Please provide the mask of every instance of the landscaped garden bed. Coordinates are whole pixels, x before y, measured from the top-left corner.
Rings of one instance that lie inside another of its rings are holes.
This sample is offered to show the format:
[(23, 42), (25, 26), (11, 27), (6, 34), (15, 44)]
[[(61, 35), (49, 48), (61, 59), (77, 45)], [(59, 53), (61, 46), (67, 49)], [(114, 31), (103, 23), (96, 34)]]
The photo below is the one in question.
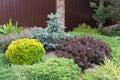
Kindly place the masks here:
[[(46, 28), (38, 28), (34, 27), (29, 29), (25, 29), (17, 28), (17, 30), (15, 25), (13, 29), (13, 25), (10, 21), (9, 26), (5, 26), (3, 30), (3, 28), (0, 29), (4, 31), (0, 33), (0, 70), (0, 79), (3, 80), (120, 80), (120, 62), (120, 37), (118, 36), (111, 37), (107, 36), (101, 35), (101, 33), (96, 30), (91, 28), (87, 25), (86, 24), (80, 25), (83, 28), (79, 27), (70, 32), (64, 32), (64, 26), (60, 23), (59, 19), (59, 15), (57, 12), (54, 16), (54, 13), (47, 16), (51, 19), (46, 23), (48, 24)], [(6, 33), (4, 33), (5, 30)], [(13, 32), (14, 29), (14, 34)]]

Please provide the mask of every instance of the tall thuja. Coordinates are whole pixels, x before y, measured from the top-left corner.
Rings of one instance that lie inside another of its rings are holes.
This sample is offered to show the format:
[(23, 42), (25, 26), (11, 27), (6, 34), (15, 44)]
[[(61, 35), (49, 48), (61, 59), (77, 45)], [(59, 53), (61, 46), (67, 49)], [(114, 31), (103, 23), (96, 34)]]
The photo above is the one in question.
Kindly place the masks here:
[(94, 8), (95, 13), (93, 15), (94, 20), (97, 21), (99, 29), (100, 28), (102, 28), (104, 23), (107, 21), (105, 20), (114, 20), (117, 16), (118, 9), (114, 7), (115, 3), (116, 5), (118, 0), (92, 0), (90, 1), (90, 5), (93, 9)]
[(41, 28), (37, 30), (33, 31), (32, 36), (31, 34), (31, 38), (35, 38), (36, 39), (42, 43), (46, 50), (53, 49), (55, 49), (58, 41), (66, 37), (67, 36), (69, 35), (65, 33), (64, 30), (65, 27), (63, 26), (61, 21), (59, 20), (60, 16), (58, 12), (57, 12), (54, 14), (52, 13), (48, 15), (48, 18), (51, 20), (47, 21), (47, 27), (45, 28)]

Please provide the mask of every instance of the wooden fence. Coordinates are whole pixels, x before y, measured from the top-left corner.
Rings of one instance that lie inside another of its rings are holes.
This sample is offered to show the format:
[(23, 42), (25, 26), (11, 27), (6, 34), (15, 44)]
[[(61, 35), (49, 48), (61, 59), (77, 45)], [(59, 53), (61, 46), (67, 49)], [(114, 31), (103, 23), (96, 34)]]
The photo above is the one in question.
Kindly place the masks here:
[(50, 13), (55, 13), (56, 9), (56, 0), (0, 0), (0, 24), (4, 24), (8, 22), (10, 18), (11, 18), (14, 24), (15, 24), (16, 21), (18, 21), (19, 25), (24, 26), (32, 27), (33, 26), (44, 26), (42, 27), (46, 26), (47, 15)]
[(73, 28), (78, 26), (79, 24), (84, 23), (88, 24), (92, 26), (97, 26), (95, 25), (96, 23), (95, 22), (92, 18), (93, 9), (91, 9), (89, 4), (89, 0), (65, 0), (65, 12), (66, 10), (65, 15), (65, 23), (68, 29), (66, 30), (72, 30)]

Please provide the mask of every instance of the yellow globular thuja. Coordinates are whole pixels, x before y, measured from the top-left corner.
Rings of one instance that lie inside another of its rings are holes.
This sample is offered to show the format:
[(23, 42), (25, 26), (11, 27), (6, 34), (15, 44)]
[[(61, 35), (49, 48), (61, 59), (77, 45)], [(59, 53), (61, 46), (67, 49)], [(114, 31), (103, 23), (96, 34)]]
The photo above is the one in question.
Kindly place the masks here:
[(25, 39), (20, 39), (12, 42), (8, 47), (8, 50), (7, 48), (5, 55), (6, 53), (6, 56), (10, 62), (12, 62), (14, 64), (22, 65), (25, 64), (29, 64), (27, 65), (32, 64), (41, 60), (45, 53), (45, 50), (41, 43), (36, 40), (37, 39), (33, 39), (23, 38)]

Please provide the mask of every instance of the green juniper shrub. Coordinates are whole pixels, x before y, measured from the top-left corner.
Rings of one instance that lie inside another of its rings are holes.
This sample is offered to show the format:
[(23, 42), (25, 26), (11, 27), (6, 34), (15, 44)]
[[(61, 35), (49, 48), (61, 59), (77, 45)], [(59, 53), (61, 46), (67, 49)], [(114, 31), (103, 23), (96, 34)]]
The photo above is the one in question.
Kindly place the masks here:
[(9, 45), (7, 50), (5, 54), (6, 54), (6, 56), (10, 62), (12, 62), (14, 64), (20, 64), (18, 65), (27, 64), (32, 64), (36, 62), (40, 61), (45, 53), (44, 46), (43, 48), (42, 44), (35, 39), (31, 39), (25, 38), (23, 39), (21, 39), (14, 41)]
[(27, 67), (32, 65), (14, 65), (12, 64), (10, 68), (18, 77), (20, 79), (15, 79), (18, 80), (27, 80), (25, 73), (28, 69)]
[(81, 75), (81, 80), (120, 80), (120, 75), (119, 77), (120, 73), (120, 67), (119, 67), (112, 62), (113, 61), (107, 60), (104, 62), (105, 64), (100, 66), (96, 66), (94, 71), (89, 70), (87, 71), (86, 72), (86, 73)]
[(103, 63), (105, 57), (110, 58), (111, 58), (111, 53), (110, 55), (111, 50), (109, 46), (104, 42), (96, 38), (90, 37), (84, 36), (86, 37), (79, 37), (81, 38), (76, 37), (72, 38), (68, 37), (66, 39), (60, 40), (56, 48), (55, 54), (59, 57), (72, 58), (74, 59), (75, 63), (77, 63), (83, 70), (87, 68), (92, 67), (93, 64), (98, 64)]
[(0, 67), (0, 80), (18, 80), (18, 78), (14, 72), (9, 68), (5, 68), (1, 66)]
[(98, 33), (96, 29), (93, 29), (88, 25), (84, 23), (82, 24), (77, 27), (73, 29), (73, 32), (82, 32), (88, 34), (101, 34), (99, 33)]
[(7, 58), (6, 58), (5, 54), (1, 53), (0, 54), (0, 66), (7, 68), (8, 68), (12, 65), (11, 64)]
[(65, 28), (59, 20), (60, 16), (58, 13), (58, 11), (56, 14), (52, 14), (52, 13), (48, 15), (48, 18), (51, 20), (47, 21), (47, 27), (45, 28), (41, 28), (34, 31), (33, 32), (31, 36), (31, 38), (32, 38), (36, 39), (42, 43), (46, 50), (53, 49), (56, 47), (57, 43), (60, 39), (64, 38), (69, 35), (67, 34), (63, 31), (64, 29)]
[(34, 64), (28, 67), (28, 71), (24, 72), (26, 73), (25, 75), (27, 76), (27, 80), (76, 80), (76, 78), (79, 78), (80, 73), (80, 69), (77, 64), (76, 65), (72, 59), (58, 58), (52, 58), (50, 59), (49, 59), (46, 61), (42, 63), (40, 63)]

